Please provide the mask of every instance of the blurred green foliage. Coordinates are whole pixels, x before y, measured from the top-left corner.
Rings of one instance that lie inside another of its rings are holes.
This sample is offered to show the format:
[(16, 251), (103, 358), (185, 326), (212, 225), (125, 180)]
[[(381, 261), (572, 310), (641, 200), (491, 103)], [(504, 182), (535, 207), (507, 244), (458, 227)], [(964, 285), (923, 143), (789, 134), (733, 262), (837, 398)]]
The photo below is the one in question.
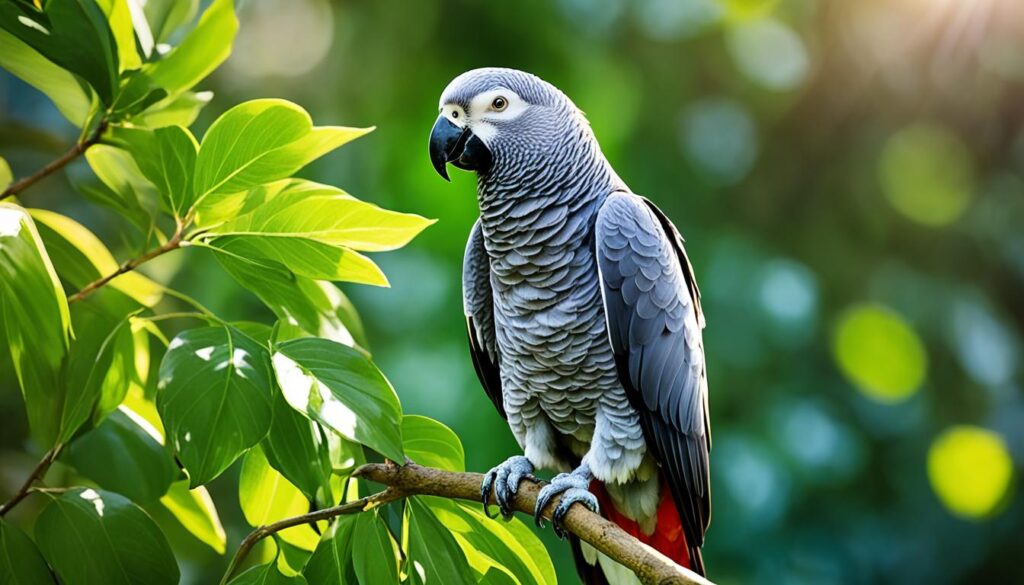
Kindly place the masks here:
[[(587, 114), (606, 153), (627, 184), (665, 209), (685, 235), (705, 300), (714, 449), (712, 453), (713, 515), (705, 556), (710, 576), (720, 583), (1012, 582), (1024, 579), (1024, 499), (1014, 487), (1024, 467), (1024, 392), (1021, 371), (1024, 287), (1024, 4), (1007, 0), (956, 3), (924, 0), (527, 0), (515, 4), (456, 0), (250, 0), (239, 4), (241, 27), (230, 61), (200, 86), (218, 96), (198, 117), (197, 134), (232, 104), (256, 97), (281, 97), (303, 105), (319, 123), (378, 127), (377, 131), (299, 173), (381, 205), (440, 219), (410, 247), (379, 259), (393, 286), (387, 290), (345, 286), (364, 318), (374, 359), (397, 389), (405, 412), (428, 415), (450, 425), (463, 439), (467, 469), (485, 470), (518, 449), (480, 388), (467, 355), (459, 280), (464, 242), (476, 214), (473, 176), (458, 172), (449, 186), (432, 173), (425, 144), (443, 86), (458, 73), (478, 66), (509, 66), (532, 71), (563, 89)], [(20, 177), (57, 156), (76, 135), (61, 113), (25, 83), (0, 75), (0, 153)], [(168, 256), (146, 268), (230, 320), (273, 321), (268, 309), (228, 277), (211, 255)], [(9, 362), (0, 367), (0, 477), (9, 492), (34, 464), (22, 454), (29, 432)], [(89, 173), (83, 168), (47, 180), (25, 196), (33, 205), (74, 215), (113, 246), (130, 227), (82, 199), (68, 183)], [(171, 534), (185, 583), (207, 583), (222, 571), (226, 560), (199, 543)], [(231, 550), (247, 531), (242, 509), (221, 509)], [(561, 582), (574, 582), (568, 548), (546, 533)], [(238, 472), (214, 480), (209, 491), (234, 503)]]

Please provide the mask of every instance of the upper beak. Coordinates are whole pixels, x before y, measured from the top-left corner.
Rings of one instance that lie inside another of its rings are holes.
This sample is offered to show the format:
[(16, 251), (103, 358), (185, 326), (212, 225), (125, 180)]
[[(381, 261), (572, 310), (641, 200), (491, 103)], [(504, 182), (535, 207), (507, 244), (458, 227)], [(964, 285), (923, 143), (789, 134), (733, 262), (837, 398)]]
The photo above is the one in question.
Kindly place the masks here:
[(462, 156), (466, 143), (472, 134), (468, 128), (460, 128), (445, 117), (439, 116), (431, 131), (429, 149), (431, 161), (438, 174), (446, 180), (450, 180), (447, 171), (447, 163), (458, 160)]

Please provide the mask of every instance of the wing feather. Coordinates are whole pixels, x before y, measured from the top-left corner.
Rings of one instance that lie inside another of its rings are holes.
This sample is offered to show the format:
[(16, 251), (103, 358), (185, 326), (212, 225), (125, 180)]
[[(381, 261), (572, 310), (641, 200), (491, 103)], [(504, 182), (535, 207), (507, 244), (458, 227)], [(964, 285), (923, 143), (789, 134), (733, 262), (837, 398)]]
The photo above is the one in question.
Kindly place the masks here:
[(707, 423), (707, 389), (701, 330), (704, 322), (698, 289), (678, 231), (652, 203), (634, 194), (614, 193), (603, 203), (595, 227), (595, 244), (602, 283), (609, 335), (621, 380), (634, 407), (638, 410), (648, 446), (667, 477), (690, 547), (701, 547), (710, 517), (709, 454), (711, 433)]
[(484, 390), (502, 417), (507, 419), (502, 396), (498, 355), (495, 335), (493, 299), (490, 264), (484, 245), (479, 219), (471, 230), (464, 258), (463, 275), (463, 291), (464, 311), (466, 316), (470, 350), (473, 364)]

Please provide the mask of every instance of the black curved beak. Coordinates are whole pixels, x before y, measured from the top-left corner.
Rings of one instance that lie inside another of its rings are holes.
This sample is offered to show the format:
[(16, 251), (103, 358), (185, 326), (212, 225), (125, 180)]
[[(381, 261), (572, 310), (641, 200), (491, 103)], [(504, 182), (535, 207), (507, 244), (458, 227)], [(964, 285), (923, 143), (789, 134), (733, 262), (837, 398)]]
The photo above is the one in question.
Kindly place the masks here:
[(429, 146), (430, 158), (435, 169), (443, 179), (450, 181), (447, 171), (447, 163), (458, 159), (461, 155), (466, 141), (471, 134), (468, 128), (460, 128), (445, 117), (439, 116), (431, 132)]
[(469, 128), (461, 128), (457, 126), (446, 117), (440, 116), (435, 123), (431, 132), (429, 146), (429, 151), (432, 164), (440, 176), (446, 180), (450, 180), (447, 170), (447, 163), (452, 163), (458, 168), (480, 172), (486, 171), (490, 168), (492, 160), (491, 153), (480, 139), (474, 135)]

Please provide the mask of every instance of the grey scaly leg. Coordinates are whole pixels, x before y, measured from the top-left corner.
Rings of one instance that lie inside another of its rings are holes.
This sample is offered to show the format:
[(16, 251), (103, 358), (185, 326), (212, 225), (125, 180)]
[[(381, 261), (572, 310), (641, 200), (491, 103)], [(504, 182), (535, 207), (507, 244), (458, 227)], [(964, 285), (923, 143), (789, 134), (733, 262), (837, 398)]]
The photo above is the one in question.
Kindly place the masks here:
[(584, 464), (571, 472), (559, 474), (553, 478), (549, 484), (542, 489), (538, 496), (534, 513), (536, 525), (543, 527), (543, 521), (541, 513), (550, 501), (557, 495), (562, 494), (561, 500), (552, 514), (552, 525), (557, 535), (561, 538), (566, 538), (566, 532), (562, 527), (562, 523), (571, 506), (576, 503), (582, 504), (594, 512), (598, 512), (599, 508), (597, 499), (589, 490), (589, 485), (593, 477), (588, 465)]
[(513, 516), (512, 500), (516, 494), (519, 484), (522, 479), (536, 480), (533, 476), (534, 466), (525, 456), (514, 456), (489, 471), (485, 476), (481, 486), (481, 496), (484, 506), (485, 514), (490, 515), (489, 508), (491, 491), (493, 487), (497, 503), (502, 517), (506, 520), (510, 520)]

